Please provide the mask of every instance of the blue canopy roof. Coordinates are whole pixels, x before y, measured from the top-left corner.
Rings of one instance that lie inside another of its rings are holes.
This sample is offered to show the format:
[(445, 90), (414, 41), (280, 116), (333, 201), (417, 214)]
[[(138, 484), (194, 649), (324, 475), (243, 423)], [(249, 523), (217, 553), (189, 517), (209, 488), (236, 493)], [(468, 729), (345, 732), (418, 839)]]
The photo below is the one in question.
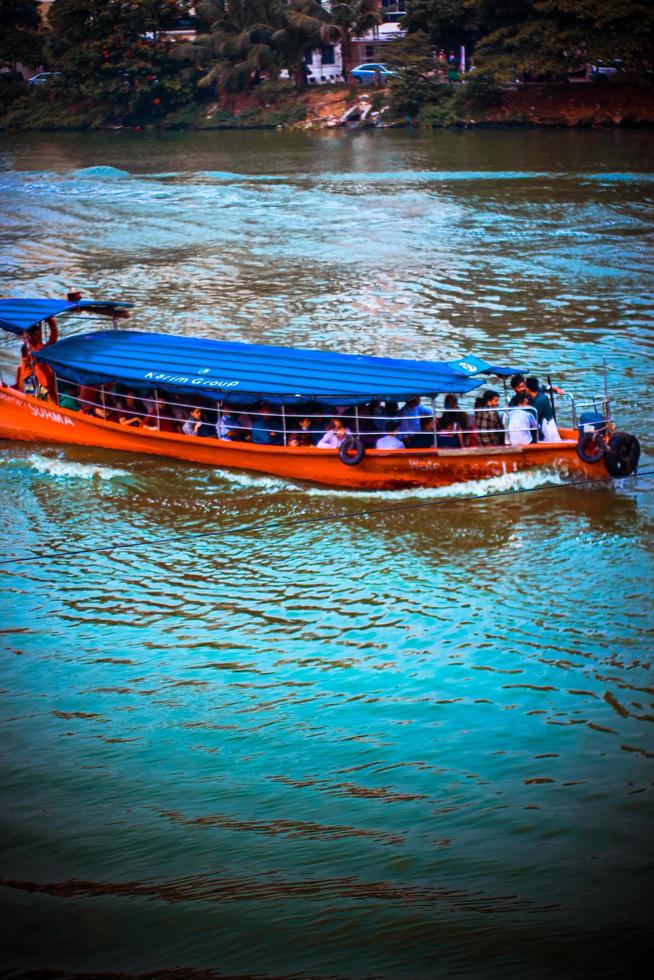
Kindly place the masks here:
[(129, 308), (131, 304), (111, 301), (93, 300), (80, 300), (76, 302), (69, 302), (64, 300), (48, 299), (2, 298), (0, 302), (0, 327), (15, 334), (20, 334), (46, 318), (59, 315), (66, 312), (79, 311), (93, 312), (108, 315), (123, 312)]
[(51, 365), (59, 375), (78, 383), (99, 384), (116, 381), (133, 386), (171, 390), (190, 390), (229, 401), (263, 396), (278, 402), (291, 401), (295, 398), (342, 401), (351, 404), (367, 401), (374, 397), (402, 400), (413, 395), (432, 395), (449, 392), (464, 393), (482, 384), (479, 374), (492, 371), (487, 363), (473, 356), (452, 362), (413, 361), (211, 340), (133, 331), (101, 331), (69, 337), (38, 352), (37, 359)]

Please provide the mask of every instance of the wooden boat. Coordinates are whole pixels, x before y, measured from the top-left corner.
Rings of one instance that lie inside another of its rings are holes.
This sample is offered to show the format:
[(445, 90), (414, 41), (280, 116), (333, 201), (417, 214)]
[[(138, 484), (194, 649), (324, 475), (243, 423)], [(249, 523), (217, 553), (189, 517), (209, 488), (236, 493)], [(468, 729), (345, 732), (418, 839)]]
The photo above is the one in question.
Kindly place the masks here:
[[(534, 467), (550, 467), (574, 479), (627, 475), (637, 468), (639, 449), (636, 437), (614, 431), (607, 398), (581, 425), (559, 428), (560, 441), (511, 445), (452, 448), (434, 447), (390, 449), (364, 448), (365, 407), (374, 397), (399, 402), (418, 395), (434, 401), (443, 393), (463, 394), (488, 383), (491, 377), (507, 378), (515, 369), (490, 365), (473, 356), (449, 363), (408, 361), (214, 341), (114, 329), (74, 335), (26, 353), (30, 361), (56, 377), (56, 384), (39, 398), (4, 382), (0, 385), (0, 439), (71, 444), (162, 456), (223, 468), (248, 470), (336, 487), (386, 489), (438, 486), (499, 476)], [(175, 410), (202, 402), (215, 423), (227, 412), (251, 408), (261, 397), (274, 406), (281, 419), (279, 446), (164, 430), (165, 426), (148, 427), (122, 424), (100, 410), (116, 383), (150, 395), (160, 407), (162, 399), (171, 399)], [(51, 300), (0, 300), (0, 327), (22, 336), (46, 319), (63, 314), (97, 313), (117, 319), (127, 314), (126, 304), (73, 300), (65, 303)], [(353, 434), (340, 449), (290, 445), (288, 419), (301, 413), (298, 407), (311, 402), (329, 416), (346, 406)], [(94, 413), (87, 402), (76, 410), (59, 405), (61, 389), (73, 384), (92, 387), (97, 394)]]

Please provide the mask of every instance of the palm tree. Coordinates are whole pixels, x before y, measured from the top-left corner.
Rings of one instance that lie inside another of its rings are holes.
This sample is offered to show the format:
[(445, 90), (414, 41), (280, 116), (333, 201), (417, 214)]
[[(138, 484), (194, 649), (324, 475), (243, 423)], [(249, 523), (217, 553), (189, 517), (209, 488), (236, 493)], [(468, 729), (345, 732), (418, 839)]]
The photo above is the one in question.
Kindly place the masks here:
[(334, 42), (338, 37), (329, 12), (316, 0), (291, 0), (290, 6), (284, 8), (286, 24), (273, 38), (290, 78), (294, 78), (296, 86), (303, 90), (306, 86), (306, 78), (304, 70), (304, 60), (307, 53), (322, 44)]
[[(276, 28), (274, 21), (275, 9), (278, 5), (270, 0), (230, 0), (228, 10), (217, 4), (212, 4), (216, 17), (211, 26), (210, 33), (199, 36), (193, 44), (185, 47), (194, 50), (193, 58), (197, 62), (212, 64), (199, 83), (200, 87), (215, 87), (216, 91), (237, 91), (249, 87), (262, 71), (274, 63), (274, 53), (271, 40)], [(202, 11), (208, 10), (208, 4)]]
[(303, 65), (306, 53), (319, 44), (335, 40), (337, 35), (328, 12), (315, 0), (291, 0), (290, 5), (277, 0), (231, 0), (225, 8), (214, 0), (210, 0), (196, 9), (210, 27), (209, 33), (199, 36), (192, 44), (178, 46), (176, 54), (180, 57), (190, 58), (195, 64), (211, 65), (199, 82), (200, 87), (215, 87), (217, 93), (242, 90), (253, 85), (263, 71), (273, 71), (285, 68), (298, 87), (304, 89), (306, 82)]
[(336, 31), (340, 42), (343, 67), (343, 76), (346, 81), (352, 66), (353, 54), (352, 55), (353, 40), (362, 36), (381, 23), (382, 18), (376, 7), (375, 0), (349, 0), (349, 2), (331, 2), (330, 9), (332, 24)]

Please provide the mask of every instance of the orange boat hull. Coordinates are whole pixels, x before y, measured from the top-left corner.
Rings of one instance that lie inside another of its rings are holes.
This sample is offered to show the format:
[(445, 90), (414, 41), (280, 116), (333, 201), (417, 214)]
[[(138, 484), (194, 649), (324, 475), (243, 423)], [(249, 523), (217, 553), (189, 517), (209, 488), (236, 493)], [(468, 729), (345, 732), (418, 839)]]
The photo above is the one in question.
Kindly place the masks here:
[(604, 465), (583, 463), (576, 454), (577, 437), (575, 430), (561, 430), (564, 442), (534, 444), (524, 447), (501, 447), (470, 449), (368, 450), (359, 466), (347, 466), (340, 461), (336, 449), (278, 447), (180, 435), (124, 426), (58, 407), (51, 402), (37, 400), (6, 386), (0, 386), (0, 438), (12, 440), (63, 443), (163, 456), (217, 467), (247, 470), (337, 487), (368, 489), (398, 489), (412, 487), (432, 487), (499, 476), (533, 467), (551, 467), (570, 475), (592, 478), (605, 475)]

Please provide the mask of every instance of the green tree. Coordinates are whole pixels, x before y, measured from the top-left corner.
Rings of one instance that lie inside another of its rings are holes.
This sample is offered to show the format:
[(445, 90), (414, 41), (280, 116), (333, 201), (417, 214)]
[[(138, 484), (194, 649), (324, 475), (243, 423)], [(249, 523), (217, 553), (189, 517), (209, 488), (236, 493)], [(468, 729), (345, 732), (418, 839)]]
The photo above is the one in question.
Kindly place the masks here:
[(330, 11), (332, 23), (335, 30), (334, 35), (340, 43), (343, 68), (343, 76), (346, 81), (352, 68), (353, 58), (353, 41), (362, 36), (381, 23), (381, 16), (374, 0), (349, 0), (349, 2), (331, 2)]
[(0, 65), (10, 67), (15, 71), (18, 62), (34, 67), (41, 63), (42, 55), (43, 37), (37, 0), (0, 0)]
[(276, 73), (284, 67), (300, 89), (305, 86), (305, 78), (302, 66), (306, 53), (314, 46), (332, 39), (335, 33), (328, 13), (314, 0), (292, 0), (288, 5), (276, 0), (231, 0), (224, 10), (218, 4), (209, 2), (199, 7), (198, 13), (210, 26), (210, 30), (179, 50), (179, 55), (192, 58), (194, 63), (209, 66), (199, 83), (201, 87), (212, 87), (217, 93), (239, 91), (250, 87), (259, 80), (263, 72)]
[(410, 34), (420, 32), (428, 37), (434, 47), (448, 49), (455, 49), (461, 44), (470, 45), (477, 37), (475, 29), (476, 21), (475, 12), (468, 9), (464, 0), (410, 0), (406, 14), (402, 21), (403, 28)]
[(494, 4), (489, 0), (466, 0), (468, 7), (475, 15), (484, 32), (476, 51), (476, 60), (481, 72), (500, 79), (508, 79), (520, 74), (536, 77), (563, 77), (571, 70), (586, 62), (621, 60), (625, 68), (644, 69), (651, 60), (654, 24), (654, 11), (650, 5), (636, 0), (561, 0), (533, 0), (522, 5), (521, 15), (512, 17), (516, 10), (516, 0)]
[(197, 37), (194, 42), (180, 46), (176, 52), (178, 56), (190, 59), (205, 72), (198, 84), (204, 88), (212, 88), (219, 92), (240, 91), (250, 86), (274, 61), (272, 38), (276, 28), (273, 8), (277, 5), (266, 0), (232, 0), (224, 9), (220, 3), (206, 2), (199, 7), (198, 13), (209, 29)]
[(398, 66), (398, 76), (392, 79), (390, 86), (390, 106), (394, 116), (414, 118), (425, 104), (436, 101), (441, 95), (444, 87), (441, 83), (437, 69), (433, 46), (429, 38), (425, 33), (417, 31), (393, 42), (393, 54), (394, 62)]
[(50, 40), (49, 49), (51, 60), (62, 72), (61, 93), (66, 98), (78, 96), (92, 100), (109, 113), (140, 121), (155, 119), (171, 107), (192, 98), (192, 86), (179, 63), (171, 59), (168, 44), (159, 38), (160, 30), (186, 7), (175, 0), (54, 0), (49, 13)]
[(304, 58), (315, 47), (337, 40), (338, 33), (333, 24), (331, 15), (315, 0), (292, 0), (286, 11), (286, 25), (273, 39), (282, 61), (290, 77), (294, 78), (296, 86), (303, 90), (306, 86), (306, 76), (304, 70)]

